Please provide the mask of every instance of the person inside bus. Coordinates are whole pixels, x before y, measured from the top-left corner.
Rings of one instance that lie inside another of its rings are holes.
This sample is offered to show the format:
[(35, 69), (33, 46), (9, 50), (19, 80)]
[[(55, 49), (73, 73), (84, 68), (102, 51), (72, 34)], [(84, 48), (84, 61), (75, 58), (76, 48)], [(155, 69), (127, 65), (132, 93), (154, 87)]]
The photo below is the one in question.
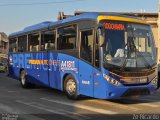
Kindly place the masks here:
[[(117, 47), (119, 48), (116, 50), (116, 53), (114, 54), (114, 57), (124, 57), (125, 56), (125, 49), (124, 49), (124, 45), (121, 43), (121, 44), (119, 43), (119, 45)], [(118, 47), (119, 46), (119, 47)]]
[(127, 42), (125, 49), (121, 48), (117, 49), (116, 53), (115, 53), (114, 57), (126, 57), (127, 55), (128, 58), (132, 58), (136, 56), (136, 55), (135, 51), (136, 53), (136, 48), (133, 41), (129, 42)]
[(124, 57), (125, 55), (125, 50), (121, 48), (117, 49), (117, 50), (114, 56), (115, 57)]
[(33, 50), (33, 45), (30, 45), (29, 49), (31, 53)]
[(51, 43), (51, 40), (49, 40), (48, 43), (45, 43), (45, 50), (49, 50), (54, 49), (54, 43)]

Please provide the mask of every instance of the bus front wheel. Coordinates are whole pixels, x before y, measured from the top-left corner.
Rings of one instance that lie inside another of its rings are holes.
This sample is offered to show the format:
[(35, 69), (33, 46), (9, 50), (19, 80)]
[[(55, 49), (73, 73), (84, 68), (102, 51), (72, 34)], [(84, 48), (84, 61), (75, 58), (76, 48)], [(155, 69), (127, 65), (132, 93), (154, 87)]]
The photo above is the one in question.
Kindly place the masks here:
[(64, 88), (65, 88), (65, 92), (68, 98), (73, 99), (78, 99), (77, 89), (77, 85), (76, 81), (72, 75), (68, 75), (65, 79)]

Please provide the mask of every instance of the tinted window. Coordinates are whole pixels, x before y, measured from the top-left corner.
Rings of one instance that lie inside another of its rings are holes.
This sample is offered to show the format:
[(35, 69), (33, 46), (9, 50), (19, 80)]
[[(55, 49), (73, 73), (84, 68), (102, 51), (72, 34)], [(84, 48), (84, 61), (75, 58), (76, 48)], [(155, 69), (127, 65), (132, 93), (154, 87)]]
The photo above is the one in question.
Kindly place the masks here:
[(23, 52), (27, 51), (27, 36), (20, 36), (22, 37), (18, 37), (18, 52)]
[(92, 62), (93, 54), (93, 30), (90, 30), (86, 31), (82, 31), (81, 34), (81, 50), (80, 54), (81, 58), (82, 58), (87, 61), (90, 62)]
[(42, 33), (41, 42), (41, 51), (52, 50), (56, 49), (55, 48), (55, 32), (53, 31), (47, 31)]
[(30, 52), (36, 52), (40, 50), (39, 44), (40, 38), (39, 34), (31, 34), (30, 36), (29, 34), (28, 45), (29, 43), (28, 47), (30, 48), (28, 48)]
[(109, 46), (106, 47), (109, 47), (111, 56), (114, 56), (116, 53), (117, 49), (124, 47), (125, 47), (124, 35), (124, 31), (118, 31), (108, 30), (106, 36), (107, 39), (108, 37), (108, 42)]
[(74, 24), (74, 26), (70, 26), (62, 28), (61, 27), (58, 31), (59, 36), (58, 39), (58, 50), (69, 49), (75, 49), (76, 47), (76, 42), (77, 32), (77, 28)]
[(10, 39), (9, 42), (9, 51), (12, 52), (17, 52), (17, 38), (12, 38), (14, 39)]

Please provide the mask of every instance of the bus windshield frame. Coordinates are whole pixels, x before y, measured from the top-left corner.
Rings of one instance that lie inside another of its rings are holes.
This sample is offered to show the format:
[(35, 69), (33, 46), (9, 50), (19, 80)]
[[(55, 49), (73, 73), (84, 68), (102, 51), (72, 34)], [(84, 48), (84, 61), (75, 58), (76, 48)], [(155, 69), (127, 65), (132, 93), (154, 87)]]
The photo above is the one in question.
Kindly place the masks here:
[(156, 53), (154, 41), (152, 32), (150, 26), (146, 24), (141, 24), (137, 23), (127, 22), (107, 20), (100, 23), (103, 24), (104, 37), (103, 52), (103, 60), (104, 66), (105, 68), (115, 70), (115, 69), (120, 70), (135, 70), (150, 69), (154, 66), (156, 65)]

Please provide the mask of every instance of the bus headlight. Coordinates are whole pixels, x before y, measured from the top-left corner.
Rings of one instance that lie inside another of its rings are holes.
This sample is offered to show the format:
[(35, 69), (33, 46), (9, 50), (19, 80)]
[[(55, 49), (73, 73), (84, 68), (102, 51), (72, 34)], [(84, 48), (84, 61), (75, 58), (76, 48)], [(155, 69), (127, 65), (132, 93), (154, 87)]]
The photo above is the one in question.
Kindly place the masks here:
[(154, 85), (157, 86), (158, 79), (157, 76), (150, 82)]
[(11, 55), (9, 58), (9, 63), (12, 64), (13, 63), (13, 59)]
[(117, 86), (120, 85), (120, 84), (121, 83), (116, 80), (112, 78), (105, 74), (103, 74), (103, 76), (106, 80), (108, 82), (112, 84)]

